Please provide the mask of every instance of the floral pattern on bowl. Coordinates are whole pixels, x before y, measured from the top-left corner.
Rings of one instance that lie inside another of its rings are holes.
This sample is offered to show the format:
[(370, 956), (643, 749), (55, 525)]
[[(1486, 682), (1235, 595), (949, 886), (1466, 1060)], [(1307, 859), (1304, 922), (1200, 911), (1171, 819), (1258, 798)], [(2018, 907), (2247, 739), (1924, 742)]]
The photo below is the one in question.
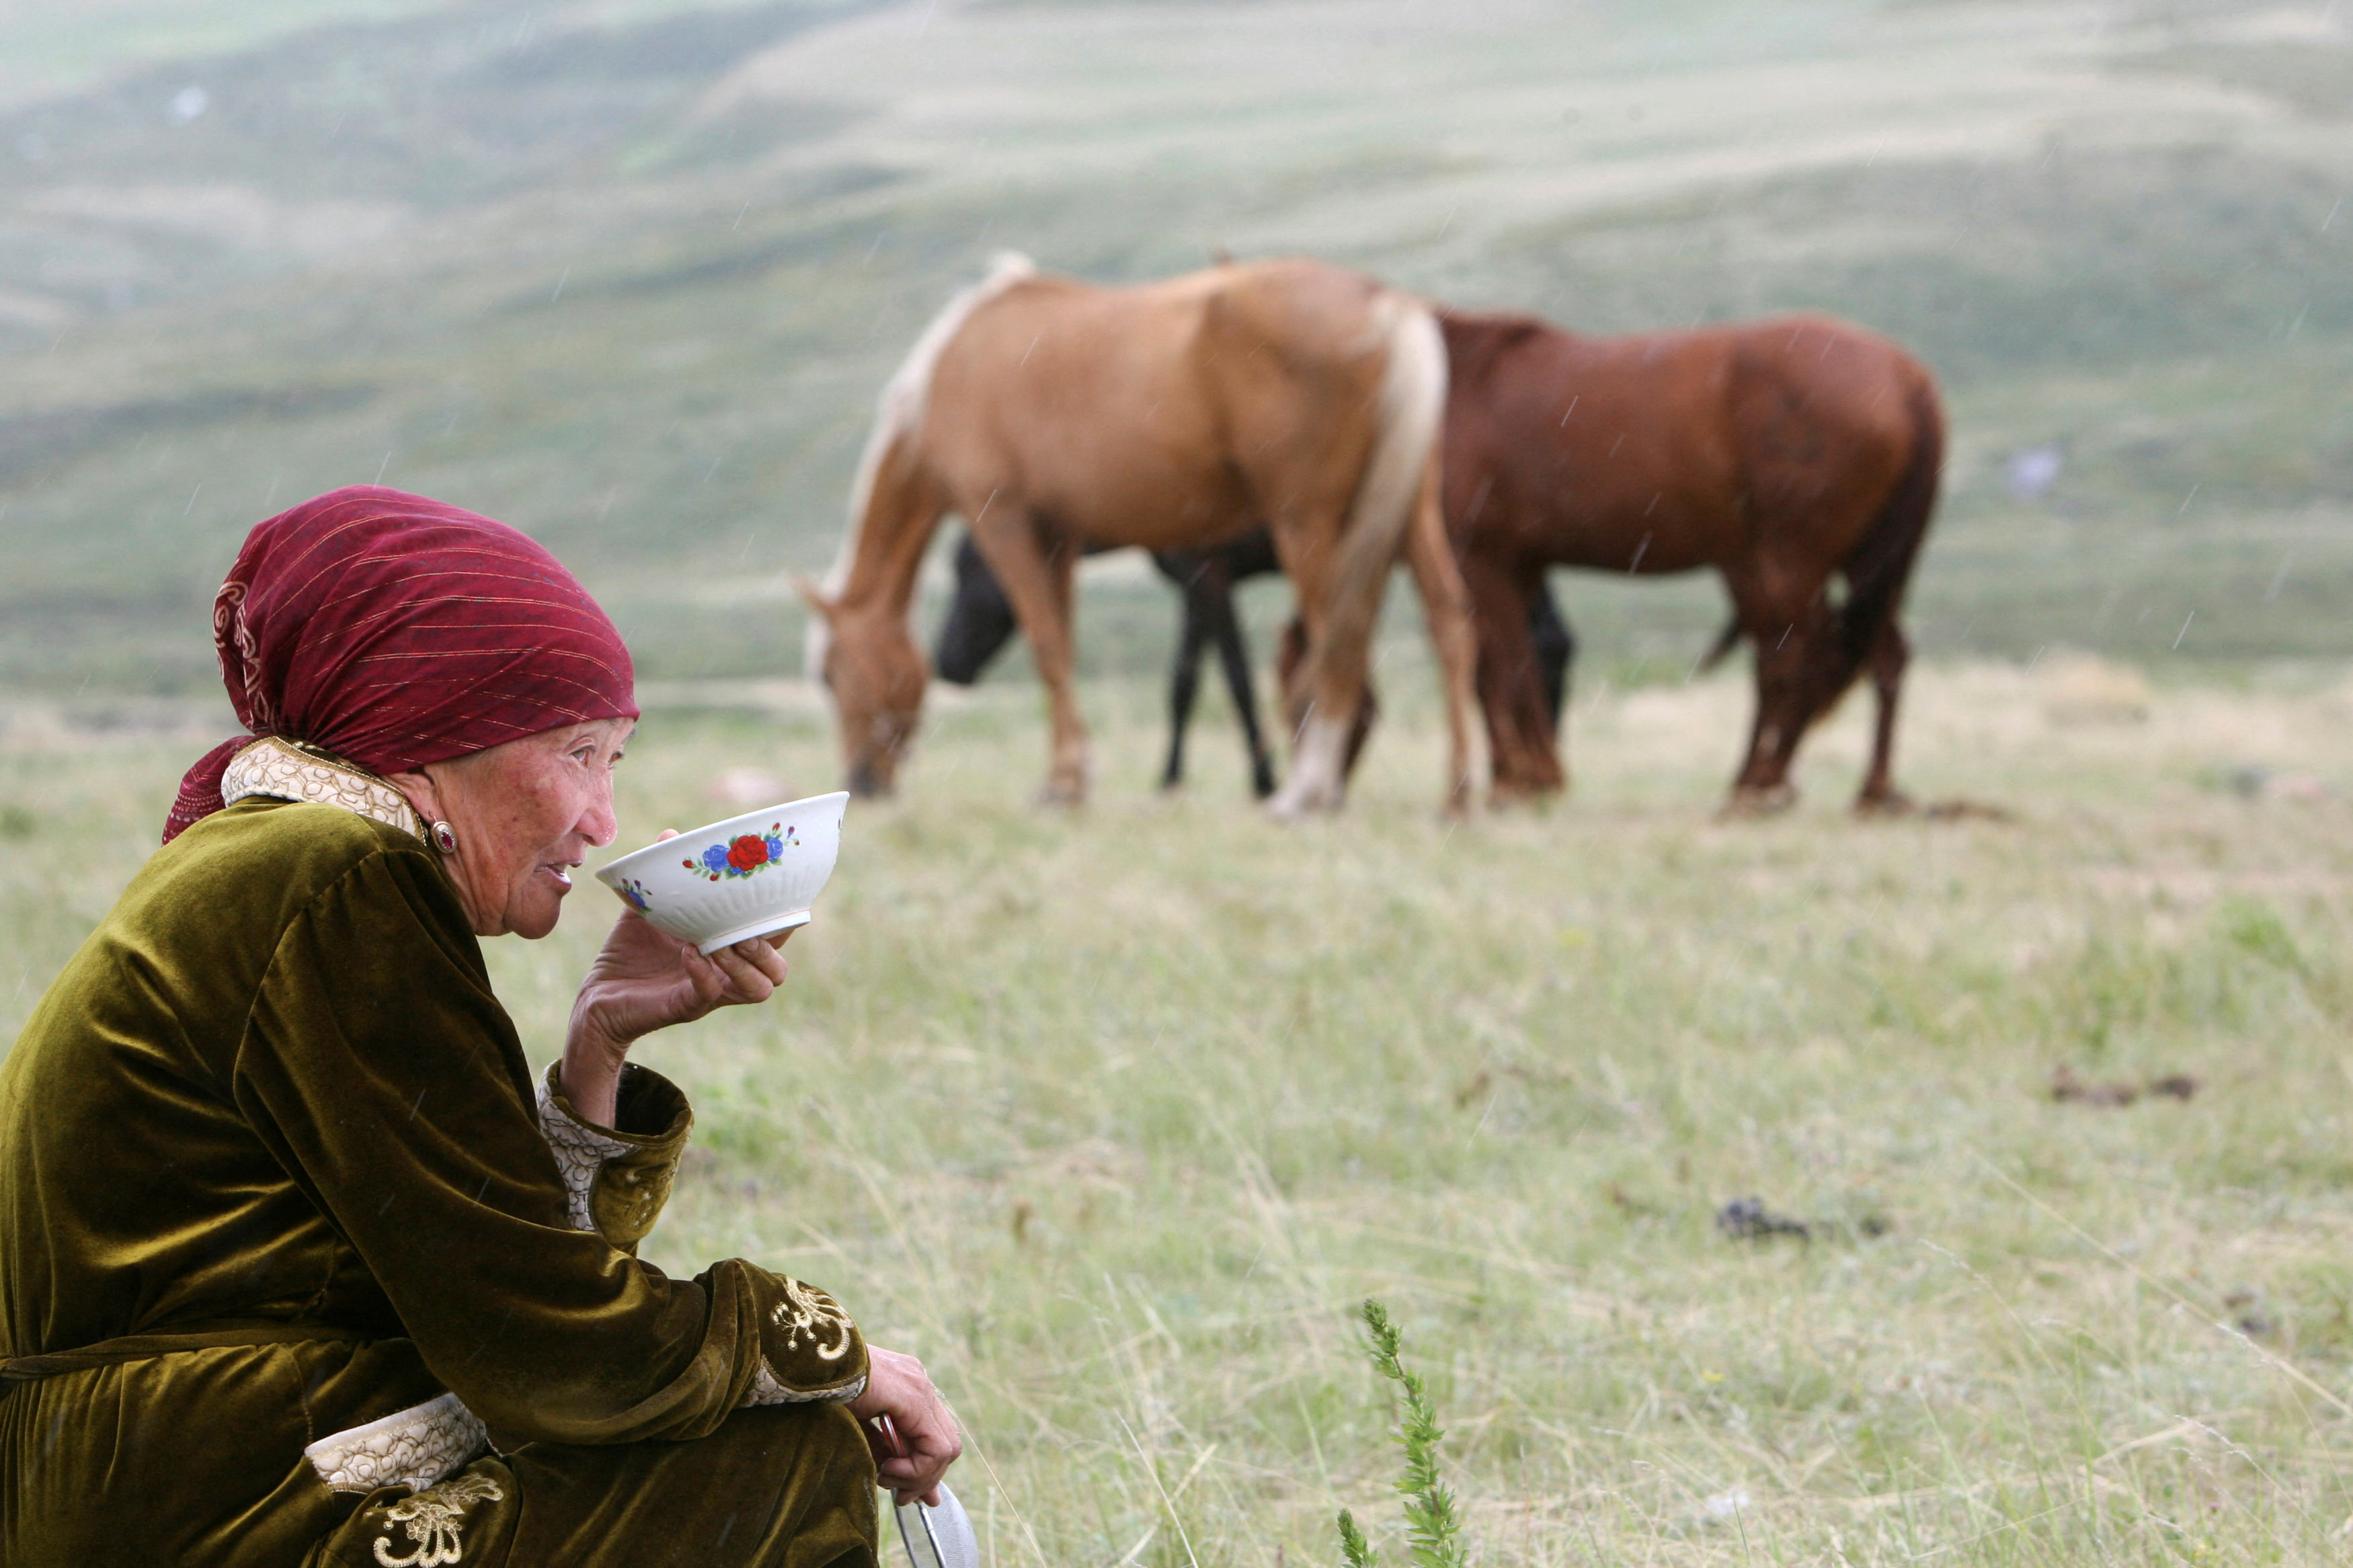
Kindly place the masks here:
[(633, 879), (625, 879), (613, 889), (618, 896), (639, 913), (647, 912), (652, 907), (650, 894), (642, 882)]
[(682, 859), (681, 865), (686, 869), (699, 874), (714, 883), (724, 878), (744, 878), (753, 876), (781, 859), (786, 847), (799, 847), (794, 829), (774, 823), (766, 834), (746, 834), (704, 847), (699, 858)]
[(595, 872), (596, 879), (628, 901), (630, 890), (647, 901), (639, 915), (658, 929), (709, 954), (723, 946), (805, 925), (836, 867), (848, 795), (838, 792), (749, 811), (666, 837), (615, 859)]

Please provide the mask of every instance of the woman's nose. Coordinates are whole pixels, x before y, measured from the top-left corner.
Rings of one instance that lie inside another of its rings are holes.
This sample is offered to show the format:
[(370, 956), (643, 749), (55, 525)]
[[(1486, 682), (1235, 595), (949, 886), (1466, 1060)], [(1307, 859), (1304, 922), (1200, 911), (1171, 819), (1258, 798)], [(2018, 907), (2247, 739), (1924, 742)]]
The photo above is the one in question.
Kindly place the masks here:
[(601, 847), (613, 842), (617, 836), (617, 816), (614, 803), (611, 780), (608, 774), (597, 784), (596, 790), (579, 826), (591, 846)]

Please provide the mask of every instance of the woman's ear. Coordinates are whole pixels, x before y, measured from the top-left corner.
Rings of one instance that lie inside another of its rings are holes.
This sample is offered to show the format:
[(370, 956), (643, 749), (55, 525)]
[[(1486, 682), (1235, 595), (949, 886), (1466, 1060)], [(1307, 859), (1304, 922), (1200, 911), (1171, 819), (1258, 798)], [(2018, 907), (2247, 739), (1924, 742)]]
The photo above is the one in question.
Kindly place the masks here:
[(447, 819), (438, 793), (431, 778), (421, 771), (390, 773), (385, 775), (386, 781), (398, 789), (422, 821), (427, 825)]

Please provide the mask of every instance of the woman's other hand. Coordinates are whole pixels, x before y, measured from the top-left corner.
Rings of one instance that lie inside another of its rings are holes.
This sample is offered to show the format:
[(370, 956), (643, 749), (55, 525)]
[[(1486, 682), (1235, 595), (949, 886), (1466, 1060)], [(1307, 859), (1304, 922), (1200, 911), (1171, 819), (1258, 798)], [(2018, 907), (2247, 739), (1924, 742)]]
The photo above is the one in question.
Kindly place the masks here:
[(612, 928), (575, 1001), (561, 1075), (565, 1092), (580, 1114), (599, 1125), (612, 1126), (618, 1074), (634, 1042), (655, 1030), (701, 1018), (722, 1005), (762, 1004), (785, 982), (789, 968), (779, 949), (790, 932), (741, 942), (704, 957), (693, 945), (659, 931), (634, 911), (625, 911)]
[[(878, 1465), (878, 1484), (892, 1489), (898, 1505), (918, 1500), (937, 1505), (937, 1486), (961, 1452), (961, 1436), (955, 1418), (916, 1357), (869, 1345), (869, 1379), (864, 1392), (849, 1406), (865, 1428)], [(886, 1415), (899, 1441), (894, 1447), (875, 1422)]]

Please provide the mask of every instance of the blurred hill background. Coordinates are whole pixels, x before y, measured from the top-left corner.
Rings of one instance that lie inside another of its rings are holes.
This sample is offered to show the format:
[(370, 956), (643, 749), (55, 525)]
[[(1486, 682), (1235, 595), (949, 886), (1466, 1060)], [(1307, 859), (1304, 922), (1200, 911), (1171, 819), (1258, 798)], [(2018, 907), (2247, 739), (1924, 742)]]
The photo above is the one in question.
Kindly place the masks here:
[[(1234, 256), (1314, 252), (1465, 306), (1527, 309), (1605, 331), (1821, 307), (1892, 333), (1946, 378), (1957, 445), (1912, 617), (1925, 652), (2021, 658), (2071, 645), (2149, 666), (2341, 656), (2353, 648), (2353, 6), (2127, 0), (1595, 0), (1583, 4), (1409, 0), (788, 0), (779, 3), (18, 0), (0, 30), (0, 686), (48, 694), (212, 690), (207, 604), (246, 528), (304, 494), (376, 479), (501, 515), (547, 541), (614, 609), (657, 680), (797, 675), (800, 615), (785, 576), (829, 561), (875, 391), (928, 316), (1000, 247), (1103, 281), (1143, 279)], [(1681, 677), (1718, 618), (1714, 584), (1630, 584), (1583, 577), (1562, 585), (1590, 656), (1627, 679)], [(1134, 563), (1093, 568), (1082, 625), (1094, 669), (1157, 668), (1175, 609)]]

